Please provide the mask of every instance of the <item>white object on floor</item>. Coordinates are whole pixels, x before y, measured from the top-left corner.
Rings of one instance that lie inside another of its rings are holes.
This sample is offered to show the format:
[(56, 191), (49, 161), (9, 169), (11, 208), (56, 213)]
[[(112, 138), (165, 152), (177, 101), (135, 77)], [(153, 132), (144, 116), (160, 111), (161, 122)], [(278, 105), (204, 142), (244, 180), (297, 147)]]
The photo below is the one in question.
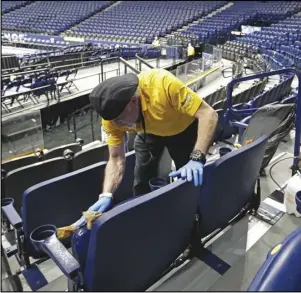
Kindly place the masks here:
[(301, 217), (301, 214), (297, 211), (296, 196), (297, 192), (301, 190), (301, 176), (298, 174), (296, 174), (288, 181), (287, 186), (285, 190), (284, 197), (284, 203), (286, 210), (287, 213), (289, 214), (293, 214), (297, 217)]

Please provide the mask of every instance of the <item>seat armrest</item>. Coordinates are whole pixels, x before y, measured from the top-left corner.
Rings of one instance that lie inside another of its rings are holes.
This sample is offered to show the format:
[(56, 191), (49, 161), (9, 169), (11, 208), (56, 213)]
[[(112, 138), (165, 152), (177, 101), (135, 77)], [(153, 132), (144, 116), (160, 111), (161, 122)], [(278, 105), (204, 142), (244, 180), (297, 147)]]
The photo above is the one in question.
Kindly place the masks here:
[(2, 206), (2, 211), (5, 216), (11, 225), (16, 229), (18, 229), (22, 227), (22, 220), (20, 216), (11, 203), (10, 205), (4, 206)]
[(80, 266), (77, 260), (73, 257), (62, 243), (58, 239), (56, 235), (56, 228), (52, 225), (44, 225), (37, 228), (30, 234), (30, 238), (33, 244), (38, 251), (42, 251), (46, 253), (56, 264), (60, 269), (68, 278), (72, 280), (77, 278), (80, 270)]

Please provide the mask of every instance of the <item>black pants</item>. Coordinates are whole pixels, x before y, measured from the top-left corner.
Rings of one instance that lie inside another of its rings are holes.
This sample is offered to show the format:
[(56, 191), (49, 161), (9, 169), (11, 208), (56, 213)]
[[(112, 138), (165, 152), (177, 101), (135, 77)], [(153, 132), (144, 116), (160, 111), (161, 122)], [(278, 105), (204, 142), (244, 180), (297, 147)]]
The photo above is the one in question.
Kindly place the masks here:
[(193, 56), (187, 56), (187, 62), (190, 62), (194, 59)]
[(171, 157), (175, 163), (177, 170), (186, 164), (189, 160), (190, 155), (195, 145), (197, 137), (197, 128), (198, 122), (196, 119), (186, 130), (179, 134), (173, 136), (165, 137), (149, 134), (139, 133), (135, 138), (134, 146), (136, 157), (134, 188), (134, 195), (144, 194), (150, 192), (149, 185), (148, 183), (150, 179), (157, 176), (159, 160), (165, 147), (167, 148)]

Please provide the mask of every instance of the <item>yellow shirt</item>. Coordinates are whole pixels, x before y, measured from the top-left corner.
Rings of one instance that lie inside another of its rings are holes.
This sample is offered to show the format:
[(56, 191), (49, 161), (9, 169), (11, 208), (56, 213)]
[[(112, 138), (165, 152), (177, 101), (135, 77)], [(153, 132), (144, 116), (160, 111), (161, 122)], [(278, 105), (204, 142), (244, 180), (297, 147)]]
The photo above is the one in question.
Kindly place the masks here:
[[(183, 82), (177, 78), (171, 73), (163, 69), (153, 69), (148, 71), (138, 74), (139, 82), (139, 87), (141, 94), (141, 104), (142, 112), (145, 122), (146, 133), (149, 133), (160, 136), (170, 136), (178, 134), (182, 132), (195, 120), (194, 115), (202, 103), (202, 98), (185, 86)], [(113, 146), (123, 143), (124, 136), (126, 132), (132, 132), (134, 131), (127, 127), (118, 127), (111, 121), (103, 120), (102, 125), (104, 130), (107, 134), (107, 139), (108, 145)], [(143, 131), (141, 123), (138, 123), (137, 128), (133, 130), (138, 132)]]
[(194, 47), (190, 46), (188, 46), (187, 51), (187, 56), (194, 56), (195, 55), (195, 51)]
[(152, 45), (158, 47), (156, 46), (160, 46), (160, 44), (159, 40), (154, 40), (152, 43)]

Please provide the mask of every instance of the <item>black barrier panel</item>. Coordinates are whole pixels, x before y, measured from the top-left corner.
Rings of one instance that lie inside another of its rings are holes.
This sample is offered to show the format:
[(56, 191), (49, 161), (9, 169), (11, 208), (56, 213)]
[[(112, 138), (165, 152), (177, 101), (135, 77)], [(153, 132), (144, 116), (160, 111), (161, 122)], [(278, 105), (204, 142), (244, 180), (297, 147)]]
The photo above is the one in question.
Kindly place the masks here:
[(68, 115), (81, 108), (89, 104), (90, 102), (89, 98), (89, 94), (86, 94), (72, 99), (51, 105), (48, 107), (41, 109), (42, 128), (45, 129), (46, 125), (51, 125), (55, 124), (58, 118), (60, 118), (61, 124), (66, 118), (67, 120)]
[(19, 68), (19, 64), (17, 56), (12, 54), (11, 55), (7, 55), (3, 54), (1, 58), (1, 70), (5, 70), (13, 68)]
[(86, 56), (83, 60), (81, 57), (81, 54), (84, 54), (82, 53), (72, 53), (74, 54), (70, 54), (55, 56), (50, 56), (46, 58), (44, 58), (38, 61), (36, 64), (43, 64), (48, 62), (48, 59), (52, 66), (52, 67), (63, 66), (81, 63), (83, 61), (83, 62), (88, 61)]

